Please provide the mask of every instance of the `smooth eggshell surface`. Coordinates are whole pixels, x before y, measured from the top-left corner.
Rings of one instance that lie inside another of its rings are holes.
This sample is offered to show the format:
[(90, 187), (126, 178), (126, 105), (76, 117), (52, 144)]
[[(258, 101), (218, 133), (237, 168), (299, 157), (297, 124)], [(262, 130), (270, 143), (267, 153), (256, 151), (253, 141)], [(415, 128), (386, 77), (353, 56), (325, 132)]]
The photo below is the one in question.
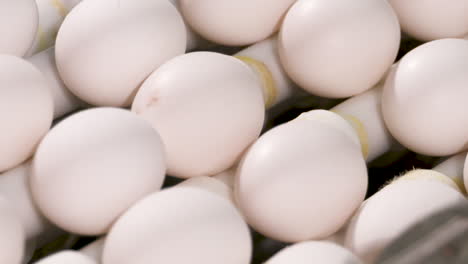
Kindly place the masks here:
[(181, 11), (185, 19), (195, 31), (207, 39), (223, 45), (241, 46), (255, 43), (264, 39), (276, 32), (285, 13), (295, 0), (238, 0), (234, 1), (230, 0), (180, 0)]
[(38, 27), (38, 9), (35, 0), (0, 0), (0, 31), (1, 35), (0, 42), (0, 54), (8, 54), (20, 57), (26, 53), (32, 44)]
[(72, 10), (65, 19), (58, 33), (56, 44), (56, 59), (59, 72), (63, 80), (69, 89), (81, 99), (91, 104), (102, 106), (126, 106), (130, 105), (138, 88), (145, 78), (161, 64), (173, 57), (184, 53), (186, 45), (186, 32), (184, 23), (176, 8), (169, 1), (139, 0), (102, 0), (98, 1), (83, 1)]
[(167, 62), (157, 70), (144, 82), (133, 103), (132, 110), (147, 120), (158, 130), (166, 147), (168, 175), (184, 178), (214, 175), (230, 168), (244, 151), (259, 135), (263, 126), (265, 111), (261, 85), (259, 80), (248, 66), (239, 60), (229, 56), (211, 52), (195, 52), (179, 56)]
[(114, 224), (105, 241), (103, 256), (103, 264), (136, 264), (159, 263), (183, 264), (190, 263), (219, 264), (230, 264), (249, 263), (251, 255), (252, 245), (248, 227), (234, 206), (224, 198), (210, 192), (193, 188), (173, 188), (147, 196), (132, 207)]
[(356, 132), (352, 126), (343, 118), (339, 115), (331, 111), (318, 109), (319, 110), (312, 110), (301, 114), (295, 119), (293, 121), (317, 122), (320, 122), (326, 125), (328, 125), (342, 132), (348, 136), (350, 140), (354, 141), (359, 148), (361, 145), (360, 140)]
[(325, 97), (338, 98), (348, 97), (365, 91), (377, 83), (391, 66), (395, 59), (398, 51), (400, 40), (400, 28), (396, 15), (386, 0), (299, 0), (291, 8), (284, 20), (279, 37), (279, 54), (284, 67), (289, 76), (301, 87), (312, 94)]
[(220, 180), (213, 177), (201, 176), (197, 177), (190, 178), (177, 185), (178, 188), (182, 187), (187, 188), (195, 188), (205, 190), (218, 195), (225, 198), (233, 203), (233, 192), (232, 188)]
[(462, 37), (468, 33), (468, 18), (466, 15), (468, 12), (468, 1), (464, 0), (454, 0), (450, 1), (442, 0), (388, 0), (398, 16), (402, 30), (413, 37), (423, 41), (427, 41), (445, 38), (458, 37)]
[(34, 200), (46, 217), (59, 226), (70, 232), (86, 235), (98, 235), (106, 232), (117, 217), (138, 200), (148, 194), (158, 190), (161, 186), (165, 175), (163, 145), (157, 132), (145, 121), (129, 111), (115, 108), (95, 108), (74, 114), (61, 122), (50, 131), (39, 146), (31, 167), (32, 172), (30, 182), (31, 189)]
[(453, 188), (437, 181), (421, 180), (411, 180), (407, 181), (403, 180), (399, 180), (387, 186), (375, 194), (366, 201), (352, 218), (345, 237), (345, 246), (350, 249), (367, 263), (372, 263), (385, 247), (395, 239), (399, 235), (412, 225), (435, 212), (458, 202), (466, 202), (465, 197)]
[(11, 264), (20, 264), (24, 255), (25, 243), (25, 239), (26, 239), (23, 227), (14, 210), (10, 206), (7, 201), (0, 197), (0, 263)]
[(331, 242), (308, 241), (292, 245), (282, 250), (269, 259), (265, 264), (309, 264), (313, 263), (340, 264), (359, 264), (362, 262), (348, 250)]
[(433, 156), (445, 156), (454, 154), (462, 151), (468, 147), (468, 117), (467, 113), (468, 83), (468, 41), (459, 39), (445, 39), (430, 42), (420, 46), (405, 55), (392, 71), (386, 81), (382, 96), (382, 111), (385, 123), (393, 136), (403, 145), (411, 150), (421, 154)]
[(0, 122), (2, 131), (0, 134), (0, 173), (18, 165), (30, 157), (35, 150), (38, 143), (47, 132), (51, 125), (53, 117), (53, 101), (52, 96), (49, 90), (49, 84), (43, 74), (30, 63), (20, 58), (9, 55), (0, 55)]
[(36, 264), (97, 264), (99, 263), (86, 256), (78, 252), (73, 251), (69, 250), (65, 250), (54, 254), (47, 257), (35, 263)]
[(313, 239), (322, 239), (336, 232), (359, 206), (365, 197), (368, 182), (366, 165), (359, 146), (343, 132), (322, 123), (310, 121), (311, 122), (290, 122), (270, 130), (255, 142), (244, 157), (238, 169), (235, 190), (236, 200), (248, 223), (257, 231), (270, 238), (285, 242), (297, 242)]

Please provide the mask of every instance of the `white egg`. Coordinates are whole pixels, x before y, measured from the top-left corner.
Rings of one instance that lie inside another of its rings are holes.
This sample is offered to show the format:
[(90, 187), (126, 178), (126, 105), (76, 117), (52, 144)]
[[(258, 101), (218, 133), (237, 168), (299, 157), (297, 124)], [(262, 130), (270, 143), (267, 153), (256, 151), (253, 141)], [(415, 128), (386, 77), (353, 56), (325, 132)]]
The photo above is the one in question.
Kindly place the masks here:
[(214, 42), (225, 45), (239, 46), (251, 44), (255, 43), (264, 39), (276, 32), (284, 15), (295, 0), (277, 0), (273, 1), (267, 0), (199, 0), (195, 1), (191, 0), (179, 0), (181, 11), (189, 25), (197, 32), (205, 38)]
[(286, 71), (289, 75), (299, 86), (312, 94), (325, 97), (340, 98), (352, 96), (363, 92), (369, 89), (377, 83), (391, 66), (395, 59), (399, 48), (400, 40), (400, 29), (397, 17), (391, 7), (386, 0), (298, 0), (291, 8), (285, 18), (280, 31), (278, 48), (281, 60)]
[(344, 118), (337, 114), (331, 111), (323, 110), (317, 109), (319, 110), (313, 110), (300, 114), (297, 118), (293, 120), (294, 122), (298, 121), (313, 122), (320, 122), (326, 125), (333, 127), (333, 128), (343, 132), (345, 134), (359, 147), (361, 147), (361, 143), (359, 138), (356, 132), (352, 126)]
[(103, 258), (103, 264), (136, 264), (159, 263), (183, 264), (190, 263), (219, 264), (230, 264), (249, 263), (251, 255), (252, 245), (248, 227), (235, 207), (226, 199), (208, 191), (191, 188), (172, 188), (148, 196), (137, 203), (119, 218), (107, 236), (104, 247)]
[(0, 42), (0, 54), (8, 54), (20, 57), (26, 53), (32, 44), (38, 27), (38, 12), (35, 0), (0, 0), (0, 31), (1, 35)]
[(148, 75), (164, 62), (173, 57), (184, 53), (186, 45), (186, 33), (184, 23), (176, 8), (167, 1), (141, 0), (102, 0), (98, 1), (83, 1), (74, 8), (65, 19), (58, 33), (56, 44), (56, 58), (58, 70), (64, 82), (71, 91), (81, 99), (91, 104), (102, 106), (129, 106), (133, 99), (139, 87)]
[[(385, 247), (395, 239), (399, 235), (412, 225), (435, 212), (459, 202), (466, 202), (465, 197), (454, 188), (441, 181), (436, 178), (430, 179), (423, 177), (422, 180), (414, 179), (407, 179), (403, 178), (388, 185), (366, 200), (350, 221), (345, 237), (345, 246), (350, 249), (367, 263), (372, 263), (379, 255)], [(422, 171), (422, 175), (426, 172)]]
[(30, 63), (20, 58), (9, 55), (0, 55), (0, 122), (2, 130), (0, 134), (0, 172), (10, 169), (20, 164), (29, 158), (35, 150), (38, 143), (47, 132), (51, 125), (53, 117), (53, 101), (52, 96), (49, 90), (49, 83), (43, 74)]
[(154, 72), (142, 85), (132, 105), (132, 111), (136, 113), (148, 121), (158, 130), (166, 147), (167, 157), (168, 174), (180, 178), (187, 178), (199, 176), (210, 176), (226, 170), (234, 164), (245, 150), (259, 135), (263, 126), (265, 110), (261, 84), (251, 69), (245, 64), (236, 58), (212, 52), (194, 52), (179, 56), (167, 62)]
[(359, 206), (364, 199), (367, 188), (367, 168), (359, 146), (345, 133), (335, 127), (316, 121), (303, 122), (293, 121), (274, 128), (263, 135), (255, 142), (243, 158), (237, 172), (235, 191), (236, 201), (249, 224), (257, 231), (268, 237), (285, 242), (297, 242), (313, 239), (322, 239), (338, 231), (346, 221)]
[(423, 41), (427, 41), (445, 38), (456, 37), (462, 37), (468, 33), (468, 18), (466, 15), (468, 11), (468, 2), (464, 0), (449, 1), (443, 0), (388, 0), (398, 16), (402, 30), (413, 37)]
[(387, 78), (382, 95), (382, 111), (385, 123), (390, 132), (402, 145), (415, 152), (432, 156), (444, 156), (456, 154), (468, 148), (468, 120), (466, 100), (468, 94), (468, 41), (457, 39), (444, 39), (430, 42), (420, 46), (411, 51), (403, 57)]
[(129, 111), (115, 108), (95, 108), (74, 114), (61, 122), (50, 131), (39, 146), (32, 163), (30, 184), (33, 198), (40, 209), (48, 219), (62, 228), (70, 232), (86, 235), (96, 235), (106, 233), (118, 216), (126, 210), (135, 202), (146, 195), (160, 189), (165, 175), (164, 154), (163, 145), (157, 132), (145, 121)]

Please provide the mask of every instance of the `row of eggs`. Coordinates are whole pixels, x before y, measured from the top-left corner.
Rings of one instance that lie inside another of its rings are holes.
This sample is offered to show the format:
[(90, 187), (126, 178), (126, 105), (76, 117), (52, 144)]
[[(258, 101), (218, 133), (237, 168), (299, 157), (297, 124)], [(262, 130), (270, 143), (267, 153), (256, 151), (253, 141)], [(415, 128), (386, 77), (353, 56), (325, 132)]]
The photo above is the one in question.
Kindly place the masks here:
[[(233, 3), (180, 1), (179, 6), (186, 23), (207, 39), (226, 45), (254, 44), (232, 57), (212, 52), (194, 52), (182, 55), (187, 47), (187, 31), (181, 16), (174, 6), (164, 1), (97, 1), (85, 0), (76, 6), (66, 17), (58, 33), (55, 49), (47, 49), (25, 60), (9, 55), (0, 55), (0, 119), (8, 132), (0, 135), (0, 170), (30, 185), (32, 198), (46, 218), (67, 231), (85, 235), (100, 235), (112, 230), (106, 241), (104, 263), (138, 263), (129, 251), (135, 250), (142, 263), (174, 259), (174, 248), (191, 249), (177, 261), (202, 259), (205, 264), (228, 258), (234, 263), (247, 263), (250, 255), (249, 236), (244, 220), (256, 230), (272, 238), (289, 242), (326, 238), (340, 229), (358, 208), (373, 208), (369, 200), (361, 206), (367, 187), (366, 163), (386, 152), (393, 143), (392, 136), (409, 149), (428, 155), (452, 155), (467, 149), (468, 121), (463, 100), (468, 94), (464, 75), (467, 70), (468, 42), (460, 39), (443, 39), (430, 42), (414, 50), (392, 67), (400, 42), (400, 29), (397, 17), (387, 1), (297, 1), (287, 13), (278, 36), (259, 41), (275, 32), (279, 19), (295, 1), (278, 1), (273, 5), (256, 0), (255, 17), (268, 19), (255, 37), (227, 30), (223, 23), (208, 23), (210, 10), (223, 7), (235, 16)], [(293, 93), (293, 81), (312, 94), (330, 97), (352, 97), (329, 111), (312, 111), (259, 137), (265, 116), (265, 105), (270, 108)], [(165, 173), (183, 178), (195, 178), (222, 173), (239, 163), (234, 188), (236, 206), (204, 193), (193, 191), (171, 191), (150, 195), (161, 187)], [(197, 231), (176, 230), (189, 233), (193, 239), (205, 238), (208, 244), (193, 248), (194, 240), (178, 246), (169, 243), (159, 251), (143, 250), (157, 234), (175, 235), (164, 222), (170, 219), (172, 228), (183, 225), (172, 221), (177, 217), (196, 220), (196, 216), (210, 218), (213, 223), (204, 222)], [(43, 232), (44, 221), (31, 204), (16, 197), (28, 206), (18, 207), (29, 239)], [(6, 263), (17, 263), (19, 243), (24, 243), (17, 221), (5, 218), (12, 238), (5, 249)], [(21, 43), (32, 42), (37, 30), (15, 30), (14, 34), (31, 34), (9, 38), (0, 52), (21, 56), (31, 47), (10, 52), (8, 48), (21, 49)], [(421, 199), (435, 195), (445, 197), (432, 210), (464, 197), (452, 188), (437, 184), (426, 189)], [(350, 248), (363, 259), (372, 258), (379, 250), (371, 250), (375, 237), (354, 239)], [(81, 101), (103, 107), (77, 113), (60, 122), (49, 132), (53, 119), (84, 105)], [(30, 1), (5, 1), (0, 10), (19, 11), (31, 10)], [(357, 221), (360, 226), (352, 229), (367, 234), (373, 225)], [(35, 17), (29, 13), (13, 25), (23, 24)], [(335, 31), (326, 24), (335, 26), (337, 11), (343, 19)], [(255, 24), (245, 18), (246, 31), (255, 31)], [(462, 186), (461, 174), (452, 174), (453, 180)], [(419, 183), (402, 193), (410, 193), (422, 187)], [(130, 107), (133, 112), (104, 106)], [(173, 212), (176, 207), (184, 207), (183, 212)], [(22, 165), (34, 153), (34, 160)], [(223, 21), (231, 21), (227, 15), (222, 15)], [(52, 95), (46, 93), (53, 86)]]
[[(235, 208), (240, 205), (235, 201), (231, 185), (233, 175), (229, 172), (213, 177), (198, 177), (187, 180), (175, 187), (151, 194), (136, 203), (119, 218), (107, 235), (78, 252), (74, 251), (62, 251), (38, 262), (42, 264), (63, 263), (150, 263), (155, 262), (182, 263), (187, 261), (213, 263), (218, 263), (221, 259), (227, 263), (249, 263), (251, 251), (251, 238), (243, 218)], [(454, 173), (461, 168), (466, 157), (466, 152), (444, 162), (432, 170), (417, 170), (406, 174), (388, 185), (363, 203), (347, 224), (338, 232), (319, 241), (299, 242), (279, 252), (269, 260), (267, 264), (306, 263), (313, 261), (332, 263), (361, 263), (354, 253), (367, 263), (373, 263), (381, 251), (409, 226), (439, 210), (457, 203), (467, 204), (462, 190), (450, 178), (437, 171)], [(2, 203), (2, 234), (6, 235), (2, 241), (2, 256), (11, 261), (12, 254), (18, 254), (20, 228), (10, 208)], [(15, 176), (9, 174), (5, 177), (21, 177), (17, 171)], [(14, 205), (25, 205), (28, 201), (18, 202)]]
[[(350, 29), (363, 29), (364, 23), (347, 24), (352, 21), (358, 22), (358, 18), (375, 23), (379, 26), (388, 25), (386, 29), (392, 28), (395, 21), (395, 13), (403, 31), (413, 37), (422, 41), (428, 41), (445, 38), (462, 37), (468, 34), (468, 21), (465, 16), (468, 7), (464, 1), (457, 1), (449, 4), (441, 0), (418, 0), (409, 2), (402, 0), (387, 0), (393, 10), (383, 1), (365, 1), (358, 5), (352, 1), (347, 0), (334, 1), (258, 0), (253, 1), (203, 0), (194, 2), (189, 0), (168, 0), (183, 14), (183, 18), (189, 26), (187, 30), (187, 46), (190, 50), (203, 43), (198, 34), (211, 41), (222, 45), (237, 46), (250, 45), (268, 37), (277, 31), (286, 13), (287, 31), (312, 34), (314, 30), (304, 31), (308, 26), (303, 22), (319, 22), (323, 25), (336, 23), (342, 27)], [(13, 2), (6, 0), (2, 0), (0, 17), (2, 17), (1, 30), (9, 36), (10, 40), (1, 40), (0, 47), (1, 53), (12, 53), (19, 56), (26, 54), (30, 55), (42, 50), (51, 45), (55, 42), (55, 36), (64, 18), (81, 0), (38, 0), (34, 2), (29, 0), (20, 0)], [(127, 1), (109, 1), (102, 4), (99, 11), (122, 7), (129, 8)], [(369, 35), (378, 34), (377, 30), (372, 30)], [(339, 20), (334, 19), (337, 15), (341, 15)], [(168, 15), (173, 16), (174, 12), (169, 11)], [(390, 29), (387, 33), (395, 31)]]

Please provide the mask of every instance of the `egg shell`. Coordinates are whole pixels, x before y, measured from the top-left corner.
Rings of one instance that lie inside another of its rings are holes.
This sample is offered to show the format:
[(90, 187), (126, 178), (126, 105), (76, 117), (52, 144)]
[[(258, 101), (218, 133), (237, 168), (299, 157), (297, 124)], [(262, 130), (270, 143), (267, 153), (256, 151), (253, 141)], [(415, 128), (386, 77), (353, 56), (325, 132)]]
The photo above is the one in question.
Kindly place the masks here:
[(52, 96), (49, 90), (49, 84), (43, 74), (30, 63), (20, 58), (9, 55), (0, 55), (0, 122), (2, 129), (2, 133), (0, 133), (0, 173), (17, 166), (29, 158), (35, 150), (37, 145), (41, 139), (47, 132), (51, 126), (53, 115), (53, 103)]
[(64, 82), (71, 91), (81, 99), (91, 104), (102, 106), (130, 106), (138, 88), (148, 75), (164, 62), (173, 57), (184, 53), (186, 45), (186, 32), (183, 20), (175, 7), (168, 1), (140, 0), (102, 0), (100, 1), (83, 1), (74, 8), (65, 19), (57, 35), (56, 48), (56, 58), (58, 70)]
[(343, 132), (320, 122), (290, 122), (274, 128), (263, 135), (254, 143), (242, 160), (237, 172), (235, 191), (236, 201), (247, 221), (255, 230), (270, 238), (285, 242), (297, 242), (313, 239), (322, 239), (336, 232), (359, 206), (364, 199), (367, 188), (367, 168), (359, 147)]
[(388, 0), (398, 16), (402, 30), (406, 33), (417, 39), (424, 41), (428, 41), (445, 38), (449, 38), (462, 37), (468, 33), (468, 18), (466, 14), (468, 11), (468, 2), (464, 0), (449, 1), (441, 0), (417, 0), (413, 1), (399, 0)]
[(318, 110), (312, 110), (301, 114), (295, 119), (292, 121), (319, 122), (323, 124), (330, 126), (342, 132), (348, 136), (350, 140), (354, 142), (359, 148), (361, 144), (359, 138), (356, 133), (353, 127), (344, 119), (339, 115), (333, 112), (326, 110), (316, 109)]
[(24, 255), (25, 243), (25, 235), (23, 227), (14, 210), (3, 197), (0, 197), (0, 263), (16, 264), (20, 264)]
[(367, 263), (372, 263), (387, 245), (413, 224), (437, 211), (450, 206), (458, 202), (466, 202), (465, 197), (453, 188), (438, 181), (430, 180), (400, 180), (386, 186), (363, 203), (361, 207), (352, 218), (345, 237), (345, 246), (350, 249)]
[(148, 194), (159, 190), (163, 182), (165, 175), (164, 154), (163, 145), (157, 132), (145, 121), (129, 111), (115, 108), (95, 108), (72, 115), (55, 126), (47, 135), (39, 146), (32, 163), (30, 184), (33, 198), (44, 215), (55, 224), (70, 232), (86, 235), (97, 235), (106, 233), (116, 218), (138, 200)]
[(220, 180), (213, 177), (202, 176), (190, 178), (177, 185), (178, 188), (182, 187), (185, 188), (195, 188), (205, 190), (218, 195), (228, 200), (229, 201), (233, 202), (233, 191), (230, 187)]
[(102, 252), (104, 247), (105, 239), (105, 237), (102, 237), (97, 240), (89, 244), (85, 247), (78, 251), (81, 253), (94, 260), (98, 263), (101, 263), (102, 256)]
[(38, 9), (35, 0), (0, 0), (0, 30), (1, 34), (0, 43), (0, 54), (8, 54), (20, 57), (26, 53), (32, 44), (38, 27)]
[(287, 14), (281, 28), (279, 38), (279, 54), (284, 67), (289, 76), (302, 88), (315, 95), (333, 98), (343, 98), (359, 94), (369, 89), (378, 82), (395, 60), (399, 48), (400, 38), (400, 29), (396, 15), (386, 0), (299, 0), (291, 8)]
[(37, 262), (34, 263), (37, 264), (88, 264), (97, 264), (99, 263), (78, 252), (70, 250), (64, 250), (49, 256)]
[(158, 263), (184, 264), (189, 263), (220, 264), (218, 263), (230, 264), (249, 263), (251, 255), (252, 245), (248, 227), (234, 206), (224, 198), (210, 192), (193, 188), (171, 188), (148, 196), (137, 203), (118, 219), (106, 238), (103, 255), (103, 264), (135, 264)]
[(358, 264), (363, 263), (348, 250), (333, 243), (316, 241), (309, 241), (307, 242), (301, 242), (285, 248), (276, 254), (264, 264), (305, 264), (316, 263), (339, 264)]
[(466, 100), (468, 96), (468, 51), (468, 41), (457, 39), (445, 39), (429, 42), (418, 47), (406, 54), (392, 71), (386, 81), (382, 96), (382, 111), (385, 123), (393, 136), (403, 145), (413, 151), (424, 155), (435, 156), (444, 156), (456, 154), (468, 148), (468, 120)]
[(69, 113), (77, 109), (84, 104), (75, 96), (70, 92), (61, 79), (58, 73), (55, 61), (55, 51), (53, 47), (41, 52), (29, 58), (27, 60), (37, 67), (45, 76), (49, 82), (49, 87), (51, 91), (53, 96), (54, 106), (54, 118), (57, 118)]
[(132, 111), (136, 113), (152, 124), (159, 132), (166, 147), (168, 174), (180, 178), (187, 178), (199, 176), (210, 176), (221, 172), (233, 166), (243, 152), (259, 135), (263, 126), (265, 111), (260, 82), (249, 67), (239, 60), (232, 57), (212, 52), (194, 52), (179, 56), (167, 62), (157, 70), (143, 83), (132, 105)]
[(238, 0), (234, 1), (228, 0), (199, 0), (195, 1), (189, 0), (179, 0), (182, 14), (189, 25), (197, 32), (205, 38), (219, 44), (231, 46), (241, 46), (251, 44), (262, 40), (273, 34), (277, 29), (285, 13), (295, 0), (278, 0), (274, 1), (266, 0)]

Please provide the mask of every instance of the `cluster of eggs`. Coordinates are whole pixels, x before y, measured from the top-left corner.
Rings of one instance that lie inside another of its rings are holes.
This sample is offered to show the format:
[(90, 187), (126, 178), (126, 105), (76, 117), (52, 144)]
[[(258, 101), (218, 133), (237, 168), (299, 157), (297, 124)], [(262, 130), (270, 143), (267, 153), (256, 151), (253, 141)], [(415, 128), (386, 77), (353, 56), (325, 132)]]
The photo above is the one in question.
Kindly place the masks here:
[[(468, 104), (468, 40), (468, 1), (429, 0), (139, 0), (0, 0), (0, 165), (0, 263), (16, 264), (29, 262), (33, 250), (51, 241), (64, 232), (85, 236), (101, 236), (99, 240), (80, 251), (68, 250), (58, 252), (36, 262), (42, 264), (83, 264), (204, 263), (249, 264), (252, 256), (251, 229), (271, 239), (293, 244), (269, 258), (267, 264), (338, 263), (375, 263), (383, 249), (408, 227), (432, 213), (456, 203), (467, 203), (465, 186), (468, 182)], [(396, 143), (425, 156), (453, 156), (431, 170), (415, 170), (395, 179), (367, 200), (368, 180), (367, 163), (389, 151)], [(329, 110), (311, 110), (262, 134), (267, 110), (295, 94), (301, 89), (315, 96), (347, 99)], [(397, 61), (401, 32), (426, 43), (416, 48)], [(217, 45), (246, 47), (232, 56), (208, 50)], [(166, 174), (185, 180), (176, 186), (161, 190)]]

